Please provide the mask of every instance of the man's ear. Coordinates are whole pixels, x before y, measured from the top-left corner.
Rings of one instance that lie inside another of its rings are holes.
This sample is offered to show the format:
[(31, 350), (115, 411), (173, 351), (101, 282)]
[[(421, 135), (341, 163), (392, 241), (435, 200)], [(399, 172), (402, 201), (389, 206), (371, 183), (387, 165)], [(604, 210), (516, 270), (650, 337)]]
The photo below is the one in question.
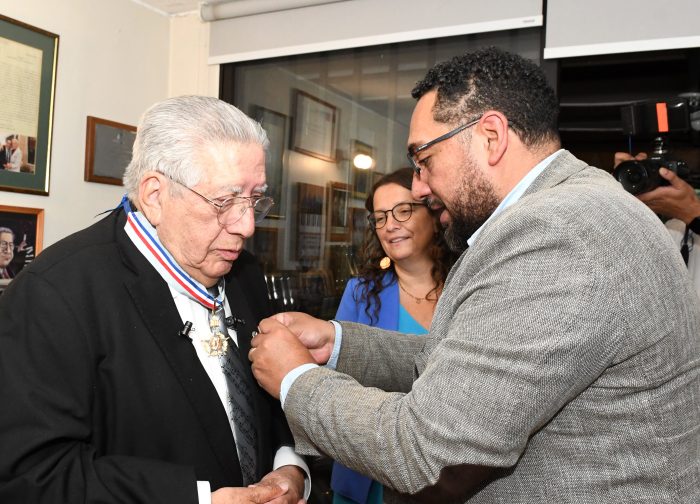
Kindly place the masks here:
[(138, 191), (138, 208), (153, 226), (157, 227), (161, 220), (162, 214), (162, 206), (167, 195), (168, 188), (163, 176), (159, 173), (154, 171), (149, 171), (144, 174), (140, 181)]
[(491, 110), (484, 113), (480, 122), (482, 133), (486, 136), (488, 153), (488, 162), (490, 166), (497, 165), (505, 153), (508, 147), (508, 122), (506, 116), (500, 112)]

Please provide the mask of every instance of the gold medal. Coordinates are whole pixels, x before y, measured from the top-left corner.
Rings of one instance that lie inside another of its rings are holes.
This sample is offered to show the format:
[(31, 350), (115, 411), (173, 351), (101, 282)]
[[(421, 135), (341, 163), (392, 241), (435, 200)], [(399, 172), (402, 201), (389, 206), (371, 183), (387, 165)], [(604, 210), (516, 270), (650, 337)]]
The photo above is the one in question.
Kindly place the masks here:
[(216, 313), (212, 313), (209, 323), (212, 335), (208, 340), (203, 340), (202, 342), (205, 352), (211, 357), (219, 357), (224, 356), (228, 348), (228, 337), (221, 332), (220, 327), (220, 318)]
[(215, 332), (209, 340), (203, 340), (202, 342), (205, 352), (211, 357), (219, 357), (224, 356), (226, 352), (228, 347), (228, 337), (223, 334), (219, 331)]

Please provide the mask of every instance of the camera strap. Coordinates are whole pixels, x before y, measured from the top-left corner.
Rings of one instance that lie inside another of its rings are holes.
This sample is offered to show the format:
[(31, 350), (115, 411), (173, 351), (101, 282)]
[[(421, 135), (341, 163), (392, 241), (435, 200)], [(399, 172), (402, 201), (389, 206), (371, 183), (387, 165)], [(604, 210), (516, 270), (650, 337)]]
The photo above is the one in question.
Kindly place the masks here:
[(688, 267), (689, 257), (689, 243), (688, 245), (689, 240), (690, 226), (686, 225), (683, 239), (681, 249), (681, 254), (686, 265)]

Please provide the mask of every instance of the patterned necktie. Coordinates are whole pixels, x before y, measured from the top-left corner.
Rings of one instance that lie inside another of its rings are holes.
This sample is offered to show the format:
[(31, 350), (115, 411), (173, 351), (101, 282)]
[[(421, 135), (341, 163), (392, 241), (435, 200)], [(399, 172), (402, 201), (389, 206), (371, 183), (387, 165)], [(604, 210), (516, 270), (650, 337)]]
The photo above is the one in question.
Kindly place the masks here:
[[(235, 440), (240, 463), (244, 487), (257, 482), (256, 473), (256, 458), (257, 432), (255, 427), (253, 399), (251, 391), (251, 385), (246, 377), (246, 371), (239, 354), (239, 350), (235, 343), (229, 339), (228, 347), (225, 354), (220, 359), (227, 384), (229, 404), (231, 412), (230, 421), (235, 432)], [(218, 316), (219, 322), (219, 329), (224, 335), (228, 335), (223, 307), (219, 306), (214, 315)]]

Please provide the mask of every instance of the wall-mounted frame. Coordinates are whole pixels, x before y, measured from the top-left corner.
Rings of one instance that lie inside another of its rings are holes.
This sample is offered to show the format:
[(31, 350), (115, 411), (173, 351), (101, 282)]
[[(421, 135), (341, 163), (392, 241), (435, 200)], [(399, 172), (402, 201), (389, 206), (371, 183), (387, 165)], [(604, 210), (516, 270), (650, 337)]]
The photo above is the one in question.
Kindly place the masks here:
[(123, 185), (122, 178), (126, 168), (131, 160), (132, 150), (137, 127), (91, 116), (87, 116), (84, 181), (116, 185)]
[(285, 193), (284, 151), (287, 144), (287, 116), (280, 113), (258, 105), (250, 105), (250, 116), (261, 123), (267, 134), (269, 141), (269, 145), (266, 155), (266, 182), (268, 186), (267, 195), (273, 198), (275, 203), (268, 217), (273, 218), (284, 218), (286, 201), (284, 197)]
[(328, 195), (327, 200), (328, 204), (327, 233), (327, 238), (329, 242), (344, 241), (350, 240), (350, 225), (348, 213), (348, 209), (350, 194), (350, 185), (339, 182), (329, 182), (327, 187)]
[(18, 162), (9, 167), (2, 166), (0, 170), (0, 190), (45, 195), (49, 195), (49, 181), (53, 115), (59, 36), (10, 18), (0, 15), (0, 88), (2, 92), (2, 105), (0, 109), (0, 139), (3, 147), (8, 136), (17, 137), (18, 145), (12, 149), (21, 151)]
[(300, 90), (295, 90), (294, 98), (294, 123), (292, 139), (292, 147), (295, 151), (327, 161), (332, 162), (337, 162), (336, 143), (337, 139), (338, 109), (331, 104)]
[(27, 265), (31, 262), (42, 249), (43, 241), (44, 209), (20, 207), (0, 205), (0, 291)]

